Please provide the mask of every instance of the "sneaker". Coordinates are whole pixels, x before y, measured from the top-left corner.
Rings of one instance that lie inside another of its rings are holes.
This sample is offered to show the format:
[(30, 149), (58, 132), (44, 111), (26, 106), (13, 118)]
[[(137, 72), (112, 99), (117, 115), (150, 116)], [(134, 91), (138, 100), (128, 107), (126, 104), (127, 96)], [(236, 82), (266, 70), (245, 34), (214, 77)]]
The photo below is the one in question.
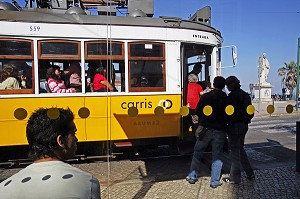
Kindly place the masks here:
[(214, 185), (210, 184), (210, 187), (214, 189), (217, 188), (217, 187), (222, 185), (224, 183), (220, 182), (218, 184)]
[(255, 178), (254, 174), (250, 175), (247, 175), (247, 179), (250, 180), (254, 180)]
[(197, 179), (193, 179), (188, 176), (187, 175), (186, 179), (190, 184), (194, 184), (199, 180)]
[(229, 177), (224, 178), (222, 179), (225, 183), (234, 184), (239, 184), (239, 182), (232, 181)]
[(195, 184), (198, 180), (199, 179), (191, 179), (187, 181), (191, 184)]
[(190, 179), (190, 177), (188, 176), (185, 178), (188, 182)]

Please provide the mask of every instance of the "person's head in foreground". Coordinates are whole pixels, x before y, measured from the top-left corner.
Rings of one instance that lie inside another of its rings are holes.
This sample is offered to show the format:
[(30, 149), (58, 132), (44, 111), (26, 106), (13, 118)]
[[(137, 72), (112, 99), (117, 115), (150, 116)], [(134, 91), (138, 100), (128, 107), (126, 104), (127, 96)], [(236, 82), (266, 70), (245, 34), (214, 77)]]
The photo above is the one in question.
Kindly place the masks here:
[(51, 159), (63, 161), (74, 157), (75, 153), (77, 149), (77, 139), (75, 135), (77, 130), (74, 121), (74, 114), (69, 108), (65, 109), (61, 108), (41, 108), (33, 112), (28, 121), (26, 129), (26, 134), (29, 145), (29, 157), (35, 161), (44, 160), (51, 160)]

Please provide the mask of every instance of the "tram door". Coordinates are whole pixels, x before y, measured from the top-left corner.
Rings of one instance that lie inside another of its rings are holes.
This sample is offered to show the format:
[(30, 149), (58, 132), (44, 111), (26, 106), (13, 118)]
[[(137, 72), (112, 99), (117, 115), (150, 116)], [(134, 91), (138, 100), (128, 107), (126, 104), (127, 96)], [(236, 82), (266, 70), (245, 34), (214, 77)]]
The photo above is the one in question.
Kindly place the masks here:
[[(181, 69), (182, 79), (181, 77), (182, 85), (182, 106), (188, 106), (187, 100), (187, 96), (188, 90), (187, 92), (188, 85), (189, 79), (188, 81), (188, 76), (190, 73), (194, 73), (193, 69), (195, 65), (200, 65), (200, 70), (197, 75), (198, 79), (197, 83), (201, 85), (204, 91), (205, 87), (210, 87), (210, 75), (211, 57), (212, 47), (204, 45), (191, 43), (181, 43)], [(184, 117), (183, 117), (181, 122), (182, 136), (183, 141), (194, 141), (195, 138), (192, 132), (191, 124), (192, 125), (191, 115), (190, 114)]]

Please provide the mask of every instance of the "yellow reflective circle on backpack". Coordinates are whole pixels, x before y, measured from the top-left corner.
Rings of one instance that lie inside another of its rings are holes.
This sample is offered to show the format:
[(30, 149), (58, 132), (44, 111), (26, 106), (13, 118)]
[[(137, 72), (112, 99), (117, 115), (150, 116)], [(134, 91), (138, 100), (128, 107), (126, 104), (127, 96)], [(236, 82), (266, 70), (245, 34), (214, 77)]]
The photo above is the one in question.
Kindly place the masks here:
[(212, 114), (213, 110), (211, 106), (210, 105), (206, 105), (203, 109), (203, 111), (204, 115), (209, 116)]
[(225, 109), (225, 113), (228, 115), (232, 115), (234, 112), (234, 107), (232, 105), (228, 105)]
[(248, 105), (246, 109), (246, 112), (250, 115), (254, 114), (255, 110), (255, 107), (252, 105)]

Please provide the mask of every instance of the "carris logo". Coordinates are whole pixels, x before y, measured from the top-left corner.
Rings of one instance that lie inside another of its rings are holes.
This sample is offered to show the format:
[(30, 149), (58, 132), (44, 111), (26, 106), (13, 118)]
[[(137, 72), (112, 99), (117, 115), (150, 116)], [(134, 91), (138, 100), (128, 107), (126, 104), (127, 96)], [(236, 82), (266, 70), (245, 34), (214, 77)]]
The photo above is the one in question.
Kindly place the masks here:
[(158, 106), (160, 106), (166, 109), (170, 109), (171, 108), (173, 104), (171, 100), (167, 99), (168, 100), (160, 100), (158, 104)]

